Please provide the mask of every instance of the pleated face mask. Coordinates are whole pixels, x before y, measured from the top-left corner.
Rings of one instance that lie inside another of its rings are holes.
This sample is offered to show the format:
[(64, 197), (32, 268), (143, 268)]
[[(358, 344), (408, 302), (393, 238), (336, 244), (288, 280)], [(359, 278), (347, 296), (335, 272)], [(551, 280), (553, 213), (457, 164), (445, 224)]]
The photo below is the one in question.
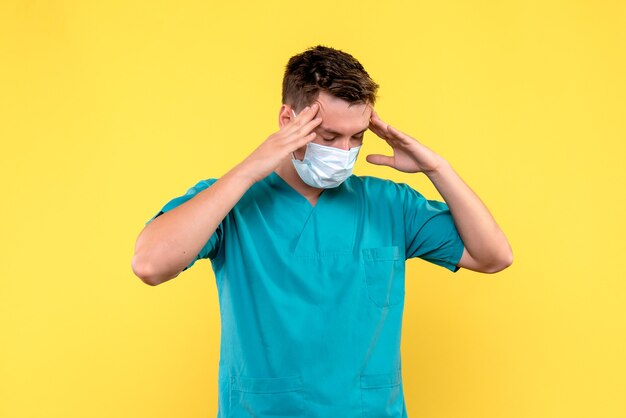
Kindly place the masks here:
[[(295, 155), (292, 151), (292, 161), (296, 170), (303, 181), (311, 187), (322, 188), (336, 188), (352, 174), (353, 168), (360, 150), (361, 146), (354, 147), (347, 150), (342, 150), (334, 147), (326, 146), (311, 142), (310, 141), (307, 145), (304, 157), (302, 161), (296, 159)], [(296, 116), (295, 112), (292, 108), (292, 113)]]

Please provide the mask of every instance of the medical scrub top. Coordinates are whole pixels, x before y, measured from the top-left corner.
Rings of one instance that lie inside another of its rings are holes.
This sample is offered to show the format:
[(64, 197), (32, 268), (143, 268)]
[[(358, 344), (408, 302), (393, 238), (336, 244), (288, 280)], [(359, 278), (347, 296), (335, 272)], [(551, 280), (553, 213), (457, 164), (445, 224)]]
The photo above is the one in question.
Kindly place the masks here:
[[(248, 190), (223, 220), (196, 257), (184, 270), (188, 269), (199, 259), (210, 258), (215, 275), (221, 313), (221, 336), (218, 381), (218, 418), (261, 417), (407, 417), (403, 388), (400, 348), (405, 289), (405, 259), (417, 257), (456, 272), (464, 247), (448, 207), (444, 202), (429, 200), (406, 184), (369, 176), (351, 176), (338, 187), (324, 190), (314, 206), (273, 171)], [(187, 201), (217, 181), (213, 178), (199, 181), (183, 195), (172, 199), (149, 221)]]

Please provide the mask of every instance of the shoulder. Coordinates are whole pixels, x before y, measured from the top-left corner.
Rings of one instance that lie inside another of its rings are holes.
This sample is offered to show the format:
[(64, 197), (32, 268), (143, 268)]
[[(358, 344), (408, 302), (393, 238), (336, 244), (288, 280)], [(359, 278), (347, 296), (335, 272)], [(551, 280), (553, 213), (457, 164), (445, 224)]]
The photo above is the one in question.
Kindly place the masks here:
[(392, 180), (373, 176), (361, 176), (353, 175), (348, 178), (352, 184), (357, 184), (363, 187), (371, 189), (381, 189), (392, 188), (399, 184)]
[(362, 189), (365, 194), (380, 197), (385, 196), (391, 198), (404, 198), (407, 193), (420, 193), (415, 190), (405, 183), (399, 183), (392, 180), (373, 176), (360, 176), (352, 175), (350, 178), (352, 188), (353, 187)]
[[(255, 183), (248, 189), (246, 191), (235, 206), (240, 205), (250, 199), (256, 199), (268, 195), (270, 190), (271, 185), (268, 179), (266, 178)], [(188, 189), (186, 195), (194, 195), (212, 186), (220, 178), (208, 178), (200, 180), (193, 186)]]

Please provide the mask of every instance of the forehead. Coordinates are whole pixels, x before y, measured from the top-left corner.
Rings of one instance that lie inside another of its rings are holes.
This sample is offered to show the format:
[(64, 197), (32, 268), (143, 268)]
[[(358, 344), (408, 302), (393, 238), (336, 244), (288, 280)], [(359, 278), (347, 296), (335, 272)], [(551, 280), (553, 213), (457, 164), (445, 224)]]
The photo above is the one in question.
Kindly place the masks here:
[(348, 134), (356, 133), (368, 127), (372, 109), (369, 104), (351, 103), (345, 100), (331, 95), (325, 91), (321, 91), (318, 97), (314, 102), (320, 103), (319, 114), (322, 118), (322, 123), (319, 128), (325, 128)]

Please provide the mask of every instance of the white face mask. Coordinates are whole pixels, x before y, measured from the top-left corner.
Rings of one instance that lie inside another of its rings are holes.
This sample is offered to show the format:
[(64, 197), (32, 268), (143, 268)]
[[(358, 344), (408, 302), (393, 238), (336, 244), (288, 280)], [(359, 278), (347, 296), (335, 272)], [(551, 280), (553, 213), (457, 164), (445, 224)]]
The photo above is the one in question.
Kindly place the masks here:
[[(347, 150), (343, 150), (310, 142), (307, 145), (304, 157), (302, 161), (296, 159), (295, 155), (292, 151), (292, 161), (296, 170), (303, 181), (311, 187), (322, 188), (333, 188), (337, 187), (351, 175), (355, 163), (361, 146), (354, 147)], [(295, 112), (292, 108), (292, 113), (296, 116)]]

